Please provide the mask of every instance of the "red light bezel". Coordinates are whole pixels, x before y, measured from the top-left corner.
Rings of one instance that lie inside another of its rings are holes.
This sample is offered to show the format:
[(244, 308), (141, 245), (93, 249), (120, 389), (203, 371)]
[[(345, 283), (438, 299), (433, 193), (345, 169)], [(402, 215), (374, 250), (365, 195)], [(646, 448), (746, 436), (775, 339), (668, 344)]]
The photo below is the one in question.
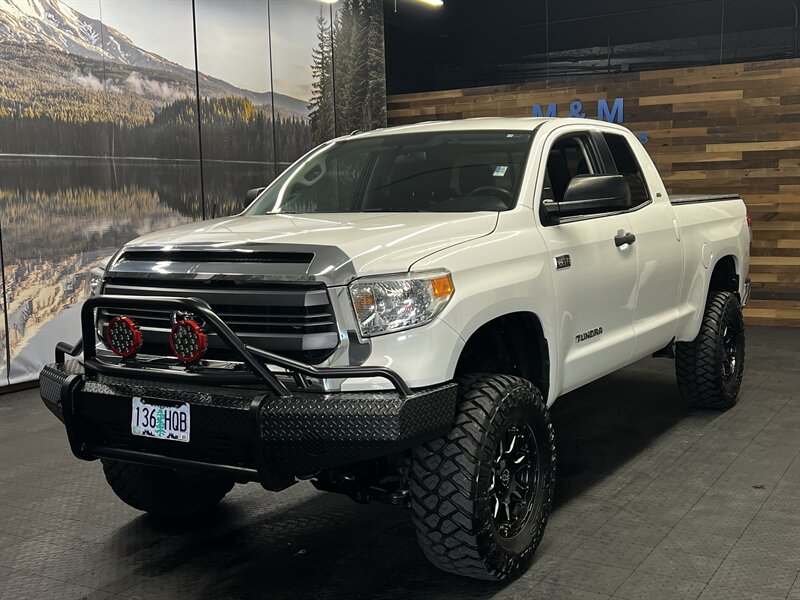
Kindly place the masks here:
[[(175, 323), (171, 329), (169, 336), (169, 342), (171, 350), (174, 356), (180, 361), (187, 364), (195, 362), (201, 358), (207, 349), (208, 345), (207, 337), (202, 328), (198, 323), (189, 319), (184, 319)], [(198, 345), (198, 350), (190, 357), (186, 357), (179, 354), (175, 347), (174, 336), (177, 329), (182, 326), (189, 326), (197, 337)]]
[[(143, 338), (138, 326), (133, 320), (125, 316), (115, 316), (108, 324), (106, 328), (105, 342), (109, 349), (117, 355), (123, 358), (131, 357), (138, 352), (141, 347), (143, 342)], [(111, 341), (110, 331), (113, 325), (118, 322), (122, 322), (127, 326), (132, 333), (133, 339), (133, 344), (131, 350), (123, 353), (118, 350)]]

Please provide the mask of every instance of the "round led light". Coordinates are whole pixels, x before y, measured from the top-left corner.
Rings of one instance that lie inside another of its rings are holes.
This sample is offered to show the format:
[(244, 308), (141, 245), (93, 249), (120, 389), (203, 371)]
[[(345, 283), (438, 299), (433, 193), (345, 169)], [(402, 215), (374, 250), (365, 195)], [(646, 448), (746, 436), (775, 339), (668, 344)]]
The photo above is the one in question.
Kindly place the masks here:
[(207, 348), (207, 336), (203, 331), (201, 326), (194, 321), (186, 319), (176, 322), (171, 331), (169, 338), (170, 346), (174, 355), (182, 362), (187, 363), (191, 363), (197, 361), (205, 352)]
[(130, 318), (123, 316), (115, 316), (109, 323), (106, 330), (106, 342), (109, 348), (116, 354), (124, 358), (134, 355), (140, 348), (143, 342), (142, 335), (137, 325)]

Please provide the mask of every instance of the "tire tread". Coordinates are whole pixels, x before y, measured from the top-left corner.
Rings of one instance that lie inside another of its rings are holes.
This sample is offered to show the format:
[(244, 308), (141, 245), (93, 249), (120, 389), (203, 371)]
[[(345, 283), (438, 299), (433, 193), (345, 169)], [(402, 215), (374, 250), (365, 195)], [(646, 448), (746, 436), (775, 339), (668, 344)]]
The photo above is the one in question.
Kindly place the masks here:
[[(430, 562), (442, 570), (464, 576), (492, 580), (503, 579), (524, 562), (524, 558), (500, 568), (488, 564), (481, 551), (479, 540), (479, 525), (474, 522), (476, 511), (476, 487), (482, 451), (488, 434), (489, 425), (510, 394), (521, 387), (532, 393), (534, 407), (543, 419), (549, 439), (539, 442), (547, 445), (551, 459), (550, 472), (554, 479), (555, 457), (555, 438), (548, 411), (539, 391), (527, 381), (512, 376), (476, 374), (459, 379), (459, 403), (453, 428), (446, 437), (422, 445), (415, 450), (415, 458), (410, 480), (413, 515), (419, 545)], [(544, 488), (546, 497), (542, 501), (537, 537), (527, 553), (532, 556), (543, 532), (551, 508), (553, 487), (552, 483)]]
[(718, 341), (727, 318), (741, 318), (741, 310), (736, 296), (730, 292), (710, 292), (700, 330), (696, 338), (691, 342), (680, 342), (675, 344), (675, 358), (676, 372), (680, 393), (690, 406), (698, 408), (722, 410), (729, 408), (736, 403), (738, 392), (738, 384), (735, 389), (735, 393), (730, 393), (722, 383), (720, 346)]

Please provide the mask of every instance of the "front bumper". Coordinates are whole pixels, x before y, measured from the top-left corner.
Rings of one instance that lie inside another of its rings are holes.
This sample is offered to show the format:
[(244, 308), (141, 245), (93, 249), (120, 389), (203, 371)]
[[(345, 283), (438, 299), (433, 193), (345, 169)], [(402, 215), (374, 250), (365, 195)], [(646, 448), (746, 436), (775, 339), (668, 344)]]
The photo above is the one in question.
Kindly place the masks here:
[[(296, 477), (308, 476), (324, 469), (338, 467), (402, 451), (444, 435), (450, 430), (455, 411), (456, 385), (451, 383), (413, 391), (408, 396), (392, 391), (330, 393), (298, 391), (284, 397), (253, 388), (210, 387), (179, 383), (159, 383), (101, 375), (86, 375), (83, 365), (76, 359), (46, 366), (40, 376), (40, 394), (46, 406), (64, 423), (73, 454), (82, 459), (108, 458), (151, 465), (207, 471), (242, 481), (257, 481), (269, 489), (280, 489), (294, 482)], [(136, 436), (131, 433), (131, 409), (134, 396), (163, 405), (185, 402), (191, 406), (191, 434), (189, 443), (167, 441)]]

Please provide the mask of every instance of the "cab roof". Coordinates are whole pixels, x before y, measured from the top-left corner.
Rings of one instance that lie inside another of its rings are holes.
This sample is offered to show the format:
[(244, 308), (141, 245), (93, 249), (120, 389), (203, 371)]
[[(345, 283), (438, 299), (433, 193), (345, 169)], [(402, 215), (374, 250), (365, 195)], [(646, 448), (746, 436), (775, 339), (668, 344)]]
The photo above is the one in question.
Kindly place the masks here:
[(549, 121), (559, 121), (565, 124), (572, 123), (581, 123), (588, 126), (601, 124), (605, 126), (614, 125), (608, 122), (585, 118), (553, 117), (480, 117), (457, 120), (430, 121), (384, 128), (362, 133), (357, 131), (349, 136), (344, 136), (338, 139), (354, 139), (396, 134), (436, 132), (493, 130), (508, 131), (533, 131), (540, 125)]

